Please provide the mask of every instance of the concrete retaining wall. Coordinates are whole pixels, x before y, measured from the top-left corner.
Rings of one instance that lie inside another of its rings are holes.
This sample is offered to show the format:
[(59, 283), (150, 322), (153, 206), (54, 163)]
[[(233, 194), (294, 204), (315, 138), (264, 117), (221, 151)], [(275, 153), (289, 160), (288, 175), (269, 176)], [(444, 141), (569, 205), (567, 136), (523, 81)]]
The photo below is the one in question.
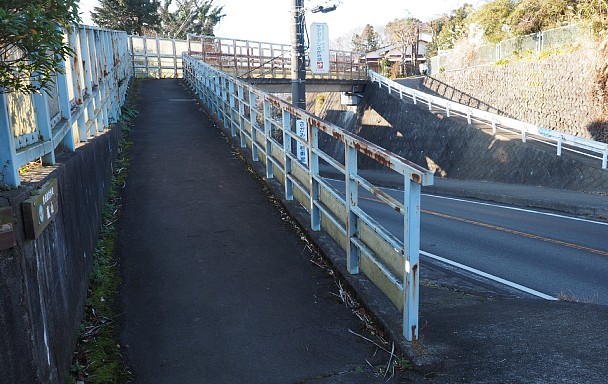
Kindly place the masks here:
[[(59, 165), (40, 182), (24, 184), (24, 188), (1, 193), (0, 206), (11, 206), (16, 223), (17, 246), (0, 252), (0, 383), (65, 383), (72, 360), (76, 339), (76, 332), (82, 316), (93, 258), (93, 252), (97, 242), (105, 198), (112, 172), (111, 162), (116, 158), (120, 128), (114, 128), (77, 149), (75, 153), (64, 155), (59, 158)], [(24, 231), (22, 205), (32, 192), (50, 178), (57, 178), (59, 187), (59, 207), (57, 216), (36, 240), (26, 240)]]
[(469, 106), (502, 114), (523, 121), (581, 137), (604, 141), (608, 140), (607, 116), (605, 115), (603, 102), (596, 89), (597, 80), (596, 75), (600, 67), (600, 57), (596, 48), (554, 55), (545, 58), (514, 61), (503, 65), (491, 65), (435, 74), (425, 79), (419, 89)]
[[(326, 98), (326, 104), (320, 112), (322, 117), (410, 160), (433, 171), (439, 176), (459, 179), (482, 180), (593, 192), (608, 192), (608, 172), (601, 169), (601, 161), (592, 166), (568, 156), (556, 156), (554, 147), (547, 148), (489, 133), (445, 117), (429, 113), (425, 106), (416, 106), (409, 102), (400, 100), (398, 95), (388, 95), (385, 89), (379, 90), (377, 84), (372, 84), (367, 87), (363, 100), (355, 112), (342, 106), (331, 97)], [(334, 145), (320, 137), (320, 147), (338, 159), (343, 159), (344, 148)], [(364, 158), (359, 160), (361, 168), (372, 169), (377, 167), (373, 161)]]

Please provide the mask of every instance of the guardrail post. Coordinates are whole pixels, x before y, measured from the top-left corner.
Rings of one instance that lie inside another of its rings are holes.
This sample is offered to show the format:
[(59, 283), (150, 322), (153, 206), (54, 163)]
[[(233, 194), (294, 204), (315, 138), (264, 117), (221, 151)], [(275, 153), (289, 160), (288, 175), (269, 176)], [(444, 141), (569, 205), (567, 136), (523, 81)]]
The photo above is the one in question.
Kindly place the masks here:
[(525, 127), (522, 127), (521, 130), (522, 142), (525, 143), (526, 143), (527, 139), (526, 133), (527, 131)]
[(352, 208), (359, 206), (358, 197), (358, 185), (350, 175), (357, 175), (358, 171), (357, 166), (357, 150), (345, 143), (345, 166), (346, 196), (346, 206), (348, 210), (346, 220), (347, 252), (347, 268), (350, 274), (359, 274), (359, 266), (360, 250), (351, 239), (359, 236), (359, 227), (358, 218)]
[[(242, 85), (238, 85), (238, 113), (237, 117), (241, 140), (240, 139), (241, 148), (246, 148), (246, 136), (244, 133), (246, 130), (244, 122), (244, 90)], [(232, 85), (234, 80), (229, 80)], [(253, 136), (253, 127), (252, 129), (252, 138)], [(253, 142), (252, 145), (253, 148)]]
[(448, 102), (446, 105), (446, 115), (449, 119), (450, 115), (450, 105)]
[(20, 185), (20, 179), (15, 159), (16, 159), (16, 150), (13, 138), (12, 130), (8, 113), (6, 95), (0, 87), (0, 184), (4, 184), (10, 187), (16, 187)]
[(496, 134), (497, 132), (497, 123), (495, 119), (492, 119), (492, 130), (493, 134)]
[[(43, 91), (39, 92), (35, 92), (32, 94), (32, 98), (34, 109), (36, 125), (37, 130), (43, 141), (51, 141), (52, 137), (52, 132), (50, 116), (48, 105), (48, 95)], [(43, 164), (48, 165), (53, 165), (56, 163), (54, 151), (52, 149), (49, 153), (42, 157)]]
[(318, 135), (318, 128), (312, 124), (308, 124), (308, 148), (310, 156), (310, 179), (311, 217), (311, 227), (313, 231), (318, 231), (321, 229), (320, 220), (319, 198), (319, 192), (320, 186), (318, 180), (319, 176)]
[(407, 204), (407, 211), (404, 215), (404, 270), (403, 289), (404, 299), (403, 322), (403, 333), (405, 338), (409, 341), (413, 341), (418, 339), (419, 281), (419, 259), (420, 237), (420, 205), (421, 185), (411, 180), (408, 175), (405, 175), (404, 182), (404, 200)]
[(432, 111), (432, 98), (430, 95), (427, 100), (428, 104), (429, 111)]
[(272, 135), (271, 108), (270, 101), (265, 99), (264, 102), (264, 132), (265, 138), (266, 172), (266, 178), (270, 179), (274, 178), (273, 167), (272, 161), (270, 159), (272, 156), (272, 142), (270, 139)]
[(401, 88), (399, 90), (400, 99), (403, 99), (403, 92)]
[(416, 106), (417, 102), (417, 96), (415, 92), (412, 94), (413, 102)]
[(470, 126), (472, 124), (471, 115), (471, 111), (472, 113), (471, 109), (468, 109), (467, 112), (467, 121)]
[(608, 144), (605, 148), (603, 156), (602, 168), (605, 169), (607, 169), (608, 167)]
[(290, 155), (292, 154), (292, 137), (286, 132), (291, 132), (292, 120), (291, 115), (288, 111), (284, 110), (282, 111), (282, 115), (283, 143), (284, 167), (285, 197), (287, 201), (293, 200), (293, 182), (290, 177), (292, 172), (292, 160)]
[(226, 88), (227, 79), (223, 77), (223, 73), (220, 77), (221, 104), (222, 116), (222, 120), (224, 123), (224, 127), (230, 126), (232, 137), (236, 137), (236, 127), (234, 124), (232, 113), (236, 104), (235, 104), (233, 92), (234, 91), (233, 87), (231, 93), (228, 89), (234, 85), (230, 82)]
[(562, 152), (563, 136), (564, 135), (560, 135), (558, 139), (557, 146), (557, 156), (561, 156)]
[(256, 144), (258, 143), (257, 136), (257, 130), (256, 126), (257, 122), (256, 96), (256, 94), (250, 90), (248, 91), (249, 97), (250, 120), (252, 143), (252, 160), (255, 162), (259, 161), (258, 148)]

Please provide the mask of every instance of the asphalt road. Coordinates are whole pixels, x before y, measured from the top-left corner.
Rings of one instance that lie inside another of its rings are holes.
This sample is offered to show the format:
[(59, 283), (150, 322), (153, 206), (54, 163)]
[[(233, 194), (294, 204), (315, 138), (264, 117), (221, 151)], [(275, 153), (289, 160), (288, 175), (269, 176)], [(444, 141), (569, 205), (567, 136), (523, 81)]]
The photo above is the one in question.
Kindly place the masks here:
[[(589, 302), (608, 305), (608, 290), (605, 285), (608, 280), (608, 223), (597, 222), (544, 212), (470, 200), (428, 195), (422, 195), (421, 233), (421, 263), (436, 262), (425, 255), (431, 254), (489, 274), (551, 297)], [(360, 207), (399, 238), (403, 232), (403, 217), (360, 188)], [(402, 201), (402, 191), (384, 190)], [(343, 182), (331, 182), (338, 189), (343, 192)]]

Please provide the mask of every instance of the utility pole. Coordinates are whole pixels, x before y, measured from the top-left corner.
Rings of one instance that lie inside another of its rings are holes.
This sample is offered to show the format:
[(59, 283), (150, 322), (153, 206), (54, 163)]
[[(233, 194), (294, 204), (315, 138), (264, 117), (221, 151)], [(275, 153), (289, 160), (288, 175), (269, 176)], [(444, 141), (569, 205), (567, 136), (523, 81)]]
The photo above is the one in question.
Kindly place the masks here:
[(293, 0), (293, 19), (291, 28), (292, 36), (292, 59), (291, 70), (292, 92), (292, 104), (301, 109), (306, 109), (305, 82), (306, 76), (304, 36), (304, 13), (303, 0)]

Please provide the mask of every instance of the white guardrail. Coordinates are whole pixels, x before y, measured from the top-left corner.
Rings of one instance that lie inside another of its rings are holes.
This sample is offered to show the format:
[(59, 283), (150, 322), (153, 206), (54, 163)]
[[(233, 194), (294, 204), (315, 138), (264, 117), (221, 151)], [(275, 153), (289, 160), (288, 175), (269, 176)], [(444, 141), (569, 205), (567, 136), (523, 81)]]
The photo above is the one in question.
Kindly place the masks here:
[(380, 88), (386, 88), (389, 94), (393, 92), (398, 93), (400, 98), (407, 97), (415, 103), (422, 102), (426, 104), (431, 111), (433, 107), (444, 109), (449, 118), (453, 113), (466, 118), (470, 125), (473, 121), (480, 122), (492, 127), (493, 133), (502, 130), (520, 136), (524, 144), (528, 139), (538, 141), (556, 147), (557, 156), (561, 156), (563, 150), (569, 151), (601, 161), (603, 170), (608, 168), (608, 144), (563, 133), (485, 111), (477, 109), (406, 87), (370, 70), (368, 76), (372, 82), (377, 82)]
[(73, 56), (67, 58), (63, 65), (66, 73), (57, 73), (54, 83), (49, 90), (31, 94), (11, 93), (0, 93), (0, 185), (15, 187), (20, 185), (19, 169), (30, 162), (42, 159), (43, 164), (50, 165), (55, 164), (55, 151), (59, 146), (68, 151), (74, 151), (79, 142), (84, 142), (102, 132), (118, 119), (132, 75), (131, 59), (128, 50), (128, 40), (126, 32), (114, 31), (87, 26), (75, 26), (71, 33), (66, 33), (65, 39), (74, 52)]
[[(196, 94), (234, 137), (239, 137), (241, 148), (250, 147), (253, 160), (265, 164), (267, 178), (276, 178), (284, 187), (285, 199), (299, 201), (310, 213), (312, 230), (326, 230), (347, 252), (347, 270), (353, 274), (363, 272), (376, 284), (403, 313), (403, 334), (407, 340), (416, 340), (418, 336), (420, 209), (421, 186), (433, 184), (433, 173), (341, 128), (321, 120), (317, 117), (224, 72), (188, 54), (183, 54), (184, 77)], [(357, 156), (367, 156), (404, 177), (403, 203), (390, 196), (358, 173)], [(367, 211), (359, 203), (359, 190), (368, 191), (403, 217), (403, 230), (394, 235), (373, 218), (373, 212)], [(346, 191), (344, 196), (319, 175), (320, 160), (345, 175)], [(323, 140), (337, 141), (344, 145), (345, 155), (343, 161), (335, 159), (318, 147), (320, 135)]]

